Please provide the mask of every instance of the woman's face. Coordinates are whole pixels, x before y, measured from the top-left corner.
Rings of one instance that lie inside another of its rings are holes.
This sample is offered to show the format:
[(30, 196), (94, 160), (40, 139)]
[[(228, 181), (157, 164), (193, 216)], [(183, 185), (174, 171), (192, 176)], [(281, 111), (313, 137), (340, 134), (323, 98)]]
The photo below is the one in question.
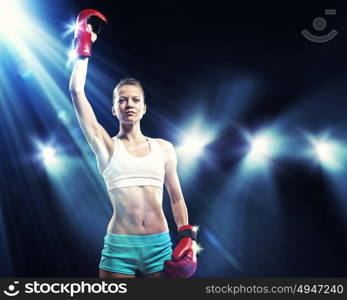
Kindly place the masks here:
[(144, 104), (144, 100), (143, 93), (141, 88), (135, 85), (122, 85), (115, 96), (114, 101), (112, 108), (112, 112), (114, 116), (116, 116), (119, 121), (125, 123), (134, 123), (141, 120), (146, 111), (146, 105)]

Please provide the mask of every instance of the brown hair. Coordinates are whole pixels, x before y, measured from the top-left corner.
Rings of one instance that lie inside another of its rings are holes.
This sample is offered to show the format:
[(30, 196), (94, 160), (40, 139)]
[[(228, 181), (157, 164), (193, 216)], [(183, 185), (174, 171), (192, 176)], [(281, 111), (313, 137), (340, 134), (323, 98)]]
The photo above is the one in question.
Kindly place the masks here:
[(144, 104), (145, 102), (145, 95), (144, 90), (140, 81), (136, 79), (127, 77), (129, 78), (124, 78), (120, 80), (116, 87), (114, 88), (113, 93), (112, 102), (114, 105), (114, 100), (116, 93), (118, 93), (120, 88), (125, 85), (133, 85), (138, 86), (141, 90), (143, 94)]

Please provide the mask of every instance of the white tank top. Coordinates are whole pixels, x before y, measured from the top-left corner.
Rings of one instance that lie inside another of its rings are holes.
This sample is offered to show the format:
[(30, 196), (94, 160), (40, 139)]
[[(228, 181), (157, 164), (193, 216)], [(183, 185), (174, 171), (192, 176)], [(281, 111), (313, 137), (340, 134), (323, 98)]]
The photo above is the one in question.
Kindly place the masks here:
[(152, 185), (163, 188), (165, 169), (165, 162), (162, 150), (156, 140), (151, 138), (146, 137), (150, 145), (150, 153), (142, 157), (135, 156), (129, 153), (120, 139), (117, 136), (112, 138), (114, 140), (115, 146), (114, 151), (102, 174), (108, 190), (123, 187)]

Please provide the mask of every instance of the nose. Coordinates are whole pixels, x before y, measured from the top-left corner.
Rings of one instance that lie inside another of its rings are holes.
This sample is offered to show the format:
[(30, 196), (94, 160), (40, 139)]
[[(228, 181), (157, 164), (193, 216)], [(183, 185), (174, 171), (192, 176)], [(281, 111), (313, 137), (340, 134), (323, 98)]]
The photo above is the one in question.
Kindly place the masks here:
[(134, 105), (132, 101), (130, 100), (128, 101), (127, 102), (126, 108), (127, 107), (128, 108), (129, 107), (133, 107)]

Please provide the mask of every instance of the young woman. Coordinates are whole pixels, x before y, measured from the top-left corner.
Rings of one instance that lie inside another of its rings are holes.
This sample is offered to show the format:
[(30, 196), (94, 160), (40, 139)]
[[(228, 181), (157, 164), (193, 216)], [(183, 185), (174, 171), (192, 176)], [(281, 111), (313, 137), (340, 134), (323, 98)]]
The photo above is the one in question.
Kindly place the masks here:
[[(195, 271), (197, 266), (196, 255), (196, 231), (188, 222), (188, 214), (176, 170), (177, 159), (173, 144), (163, 139), (151, 138), (143, 135), (140, 123), (146, 112), (145, 94), (140, 82), (134, 79), (129, 78), (121, 80), (115, 88), (113, 94), (112, 113), (119, 122), (119, 132), (112, 138), (99, 123), (84, 92), (84, 88), (92, 43), (98, 38), (94, 28), (88, 22), (89, 16), (95, 16), (106, 22), (106, 18), (100, 12), (90, 9), (81, 11), (77, 18), (75, 36), (76, 45), (75, 49), (77, 56), (71, 76), (69, 88), (80, 126), (88, 142), (96, 157), (99, 170), (105, 181), (109, 197), (113, 207), (113, 214), (108, 226), (99, 267), (101, 277), (133, 278), (137, 269), (147, 277), (190, 277)], [(173, 214), (178, 230), (178, 244), (172, 252), (168, 225), (162, 208), (163, 190), (164, 184), (169, 194)]]

